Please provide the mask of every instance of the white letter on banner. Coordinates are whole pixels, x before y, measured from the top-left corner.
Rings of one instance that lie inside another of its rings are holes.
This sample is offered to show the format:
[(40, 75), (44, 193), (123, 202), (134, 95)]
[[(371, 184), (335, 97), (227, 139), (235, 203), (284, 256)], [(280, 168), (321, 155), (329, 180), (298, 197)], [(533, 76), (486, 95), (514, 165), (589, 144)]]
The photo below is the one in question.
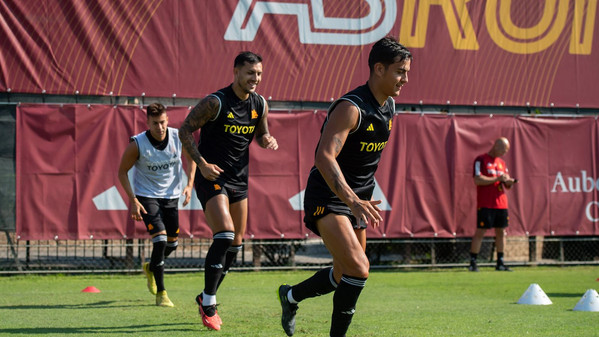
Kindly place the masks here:
[(597, 201), (593, 201), (589, 203), (586, 208), (586, 215), (589, 220), (593, 222), (595, 222), (599, 221), (599, 218), (594, 218), (591, 213), (591, 206), (596, 205), (594, 206), (599, 206), (599, 204)]
[(572, 192), (581, 192), (580, 183), (580, 178), (576, 177), (568, 177), (568, 181), (569, 191)]
[[(595, 186), (595, 182), (593, 178), (594, 177), (587, 177), (586, 172), (585, 170), (581, 170), (582, 176), (583, 191), (586, 192), (591, 192), (594, 190)], [(589, 185), (590, 182), (590, 187)]]
[[(313, 32), (311, 29), (309, 8), (308, 4), (256, 1), (245, 28), (242, 28), (253, 0), (240, 0), (234, 12), (224, 36), (224, 40), (241, 41), (253, 41), (265, 14), (295, 15), (298, 21), (299, 41), (304, 44), (347, 45), (364, 45), (375, 42), (387, 35), (394, 25), (397, 13), (396, 0), (365, 0), (370, 7), (369, 15), (361, 18), (328, 18), (324, 16), (323, 0), (311, 0), (311, 4), (315, 29), (346, 30), (350, 33), (335, 33)], [(381, 1), (385, 4), (384, 18), (378, 27), (373, 29), (384, 13)]]
[(562, 189), (563, 192), (569, 192), (567, 189), (561, 173), (562, 172), (558, 172), (551, 192), (553, 193), (557, 191), (556, 188), (559, 185)]

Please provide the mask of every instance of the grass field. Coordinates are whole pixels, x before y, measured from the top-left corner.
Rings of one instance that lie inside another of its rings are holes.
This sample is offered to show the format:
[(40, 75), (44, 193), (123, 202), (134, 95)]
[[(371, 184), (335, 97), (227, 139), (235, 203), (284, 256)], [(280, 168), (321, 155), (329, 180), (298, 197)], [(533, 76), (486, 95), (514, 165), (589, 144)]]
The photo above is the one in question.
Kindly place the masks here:
[[(167, 291), (176, 308), (163, 308), (154, 306), (154, 297), (147, 292), (143, 275), (76, 275), (10, 276), (0, 277), (0, 336), (226, 336), (286, 336), (279, 325), (280, 309), (275, 291), (280, 283), (294, 284), (313, 274), (311, 271), (233, 272), (227, 278), (218, 294), (219, 312), (224, 322), (221, 332), (208, 331), (202, 326), (193, 297), (203, 289), (203, 273), (166, 274)], [(599, 312), (581, 312), (572, 310), (587, 289), (599, 289), (599, 266), (587, 267), (519, 267), (513, 273), (497, 272), (487, 267), (477, 274), (455, 269), (432, 271), (373, 271), (361, 296), (348, 336), (599, 336)], [(332, 294), (300, 303), (295, 336), (327, 336), (332, 305)], [(545, 306), (515, 304), (531, 283), (538, 283), (554, 304)], [(81, 293), (86, 286), (95, 286), (101, 293)]]

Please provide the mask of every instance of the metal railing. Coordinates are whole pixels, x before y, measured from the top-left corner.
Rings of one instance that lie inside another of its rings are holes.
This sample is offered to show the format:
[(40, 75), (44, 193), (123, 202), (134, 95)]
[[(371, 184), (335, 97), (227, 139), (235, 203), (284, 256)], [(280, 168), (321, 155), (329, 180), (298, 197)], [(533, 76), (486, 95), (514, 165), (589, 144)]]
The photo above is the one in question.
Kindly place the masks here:
[[(36, 241), (14, 240), (14, 234), (6, 232), (0, 243), (0, 274), (35, 273), (83, 273), (138, 272), (142, 261), (148, 260), (152, 250), (151, 241), (147, 239), (107, 240), (50, 240)], [(366, 251), (372, 268), (419, 268), (464, 267), (468, 264), (471, 239), (467, 238), (436, 239), (408, 239), (368, 240)], [(511, 265), (546, 265), (599, 264), (599, 237), (507, 237), (504, 261)], [(255, 270), (282, 269), (310, 269), (330, 265), (333, 260), (320, 239), (304, 240), (247, 240), (232, 269)], [(211, 239), (196, 239), (180, 238), (178, 248), (166, 261), (167, 271), (197, 271), (203, 269), (204, 259), (211, 243)], [(481, 266), (493, 265), (496, 257), (493, 238), (484, 238), (478, 260)]]

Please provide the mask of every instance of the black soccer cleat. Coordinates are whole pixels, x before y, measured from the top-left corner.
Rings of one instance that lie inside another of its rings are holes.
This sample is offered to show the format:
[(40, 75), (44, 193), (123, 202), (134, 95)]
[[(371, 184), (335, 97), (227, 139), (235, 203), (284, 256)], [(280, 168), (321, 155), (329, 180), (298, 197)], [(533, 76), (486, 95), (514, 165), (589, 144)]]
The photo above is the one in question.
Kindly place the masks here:
[(512, 270), (508, 267), (507, 266), (502, 264), (503, 265), (497, 265), (495, 269), (497, 270), (495, 271), (506, 271), (511, 272)]
[(468, 268), (469, 271), (474, 272), (478, 272), (479, 270), (478, 266), (477, 266), (476, 262), (471, 262)]
[(292, 287), (286, 284), (282, 284), (278, 289), (278, 296), (282, 309), (281, 323), (284, 330), (288, 336), (293, 336), (295, 329), (295, 316), (299, 305), (290, 303), (287, 298), (287, 293)]

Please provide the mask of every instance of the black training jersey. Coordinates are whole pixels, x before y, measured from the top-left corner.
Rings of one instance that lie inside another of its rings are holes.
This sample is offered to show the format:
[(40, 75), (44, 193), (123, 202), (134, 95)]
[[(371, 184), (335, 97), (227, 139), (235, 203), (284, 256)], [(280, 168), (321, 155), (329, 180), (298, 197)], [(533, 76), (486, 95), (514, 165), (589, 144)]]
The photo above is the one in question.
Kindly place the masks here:
[(208, 163), (215, 164), (225, 171), (221, 174), (221, 178), (233, 183), (237, 182), (247, 184), (248, 177), (249, 145), (253, 138), (256, 126), (263, 116), (266, 103), (263, 97), (256, 93), (250, 93), (248, 100), (241, 100), (234, 92), (231, 85), (210, 95), (218, 99), (220, 108), (216, 117), (205, 124), (201, 129), (198, 150)]
[[(395, 107), (394, 101), (390, 96), (382, 107), (380, 106), (366, 83), (347, 93), (332, 104), (328, 111), (327, 117), (321, 129), (321, 134), (328, 120), (329, 115), (340, 101), (348, 101), (356, 106), (360, 112), (358, 126), (354, 131), (350, 132), (339, 154), (336, 159), (347, 183), (360, 198), (367, 201), (371, 198), (374, 187), (374, 177), (382, 152), (386, 145), (391, 131)], [(306, 195), (309, 190), (318, 193), (316, 197), (330, 198), (334, 196), (318, 169), (314, 166), (311, 170)]]

